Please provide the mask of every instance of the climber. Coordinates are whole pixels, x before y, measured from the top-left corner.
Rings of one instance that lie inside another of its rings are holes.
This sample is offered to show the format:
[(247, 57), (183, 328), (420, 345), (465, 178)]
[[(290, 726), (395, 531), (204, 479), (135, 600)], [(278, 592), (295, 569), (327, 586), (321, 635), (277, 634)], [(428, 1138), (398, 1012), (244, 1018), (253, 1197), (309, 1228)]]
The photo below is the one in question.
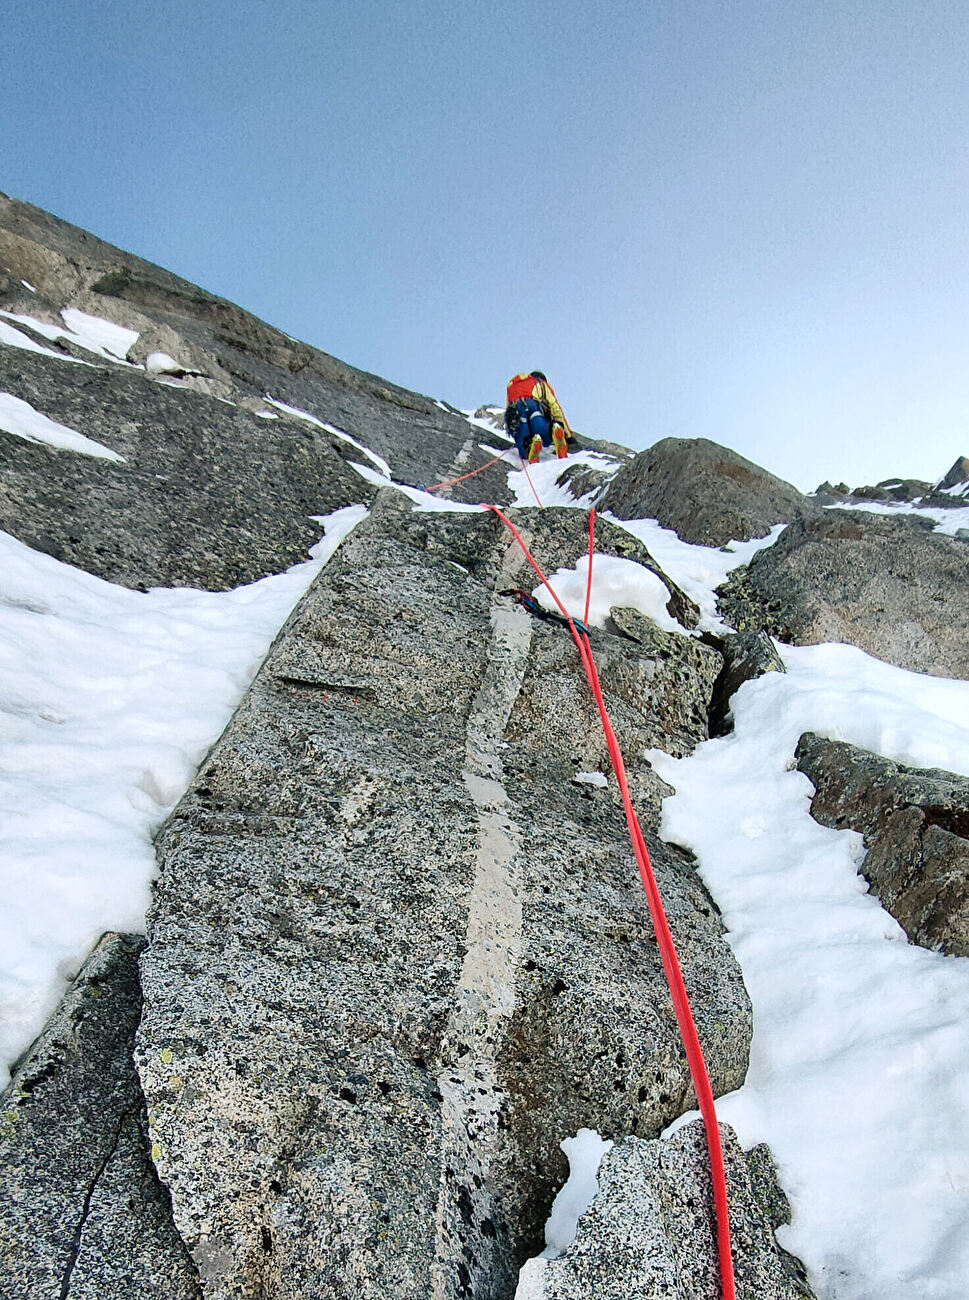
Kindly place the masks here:
[(516, 375), (508, 382), (505, 427), (514, 439), (520, 455), (531, 463), (537, 462), (543, 446), (554, 446), (559, 459), (568, 455), (568, 444), (573, 435), (552, 387), (543, 372), (535, 370)]

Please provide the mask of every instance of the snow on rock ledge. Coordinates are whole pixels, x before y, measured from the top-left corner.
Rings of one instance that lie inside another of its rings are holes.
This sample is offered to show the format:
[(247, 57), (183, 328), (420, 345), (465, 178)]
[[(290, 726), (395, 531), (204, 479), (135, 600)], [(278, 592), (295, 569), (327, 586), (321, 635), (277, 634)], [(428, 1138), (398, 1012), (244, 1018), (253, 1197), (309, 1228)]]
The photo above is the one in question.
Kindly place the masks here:
[[(696, 1120), (676, 1131), (671, 1137), (650, 1141), (629, 1137), (613, 1146), (599, 1168), (599, 1191), (587, 1213), (580, 1219), (576, 1241), (559, 1260), (531, 1260), (523, 1269), (516, 1300), (715, 1300), (721, 1293), (716, 1251), (706, 1140), (702, 1121)], [(745, 1156), (731, 1128), (721, 1125), (731, 1210), (731, 1231), (738, 1300), (801, 1300), (812, 1295), (798, 1262), (778, 1246), (773, 1230), (790, 1217), (766, 1148), (759, 1146)]]

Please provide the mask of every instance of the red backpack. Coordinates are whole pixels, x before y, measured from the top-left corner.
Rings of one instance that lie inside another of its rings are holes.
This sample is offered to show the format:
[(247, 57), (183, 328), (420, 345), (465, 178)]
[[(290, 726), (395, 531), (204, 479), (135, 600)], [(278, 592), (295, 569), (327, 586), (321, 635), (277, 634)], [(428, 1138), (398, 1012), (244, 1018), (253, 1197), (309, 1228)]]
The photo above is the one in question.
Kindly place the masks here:
[(507, 385), (507, 405), (511, 406), (523, 398), (533, 398), (535, 389), (541, 382), (537, 377), (530, 373), (514, 375)]

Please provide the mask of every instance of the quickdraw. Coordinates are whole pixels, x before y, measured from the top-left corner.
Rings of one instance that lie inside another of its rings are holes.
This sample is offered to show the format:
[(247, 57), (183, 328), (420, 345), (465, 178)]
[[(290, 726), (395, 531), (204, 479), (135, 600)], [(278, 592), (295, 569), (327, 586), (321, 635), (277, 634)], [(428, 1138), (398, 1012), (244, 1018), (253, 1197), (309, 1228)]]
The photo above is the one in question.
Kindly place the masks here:
[(542, 607), (529, 592), (523, 589), (508, 589), (499, 592), (499, 596), (513, 598), (531, 614), (541, 620), (556, 623), (567, 628), (573, 626), (588, 637), (589, 629), (585, 622), (578, 619), (569, 619)]

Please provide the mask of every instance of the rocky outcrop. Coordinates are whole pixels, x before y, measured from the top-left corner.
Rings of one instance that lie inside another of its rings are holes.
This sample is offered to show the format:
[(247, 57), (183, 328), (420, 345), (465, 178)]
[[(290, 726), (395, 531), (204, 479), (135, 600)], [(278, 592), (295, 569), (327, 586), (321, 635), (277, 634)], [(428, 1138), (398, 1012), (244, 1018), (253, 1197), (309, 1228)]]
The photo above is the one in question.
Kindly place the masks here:
[[(370, 522), (357, 528), (296, 609), (232, 722), (160, 838), (160, 875), (142, 970), (146, 1004), (137, 1047), (158, 1170), (172, 1190), (175, 1221), (198, 1266), (206, 1296), (502, 1297), (513, 1294), (518, 1266), (540, 1247), (545, 1214), (566, 1170), (558, 1142), (584, 1124), (611, 1136), (652, 1136), (694, 1101), (655, 941), (613, 789), (572, 783), (577, 771), (607, 771), (605, 743), (567, 634), (494, 595), (524, 580), (522, 556), (491, 514), (417, 515), (394, 493), (380, 493)], [(640, 638), (594, 634), (602, 681), (639, 805), (655, 808), (665, 789), (639, 754), (653, 744), (684, 754), (702, 737), (718, 656), (693, 637), (661, 634), (661, 645), (642, 627)], [(714, 908), (685, 856), (649, 836), (716, 1091), (737, 1087), (744, 1074), (750, 1029), (747, 997)], [(537, 560), (547, 569), (574, 562), (584, 549), (585, 519), (578, 511), (520, 511)], [(629, 551), (630, 536), (603, 523), (597, 549)]]
[(862, 832), (867, 850), (861, 870), (885, 908), (895, 917), (913, 942), (953, 955), (969, 957), (969, 780), (949, 772), (908, 768), (854, 746), (807, 733), (799, 739), (796, 766), (816, 785), (810, 811), (822, 825)]
[(0, 1205), (0, 1298), (11, 1300), (200, 1300), (196, 1270), (173, 1226), (169, 1194), (159, 1182), (149, 1155), (144, 1102), (132, 1059), (132, 1043), (141, 1008), (137, 962), (144, 938), (109, 934), (98, 944), (40, 1038), (16, 1070), (0, 1104), (0, 1164), (4, 1192)]
[[(644, 1141), (631, 1137), (616, 1145), (600, 1166), (598, 1192), (588, 1212), (580, 1219), (576, 1241), (560, 1259), (533, 1261), (526, 1266), (516, 1300), (651, 1300), (654, 1296), (682, 1300), (721, 1295), (705, 1131), (701, 1121), (693, 1121), (665, 1140)], [(766, 1147), (757, 1147), (745, 1155), (730, 1127), (720, 1125), (730, 1206), (730, 1225), (738, 1300), (801, 1300), (812, 1295), (799, 1263), (777, 1245), (773, 1230), (791, 1218)]]
[(730, 450), (706, 439), (666, 438), (621, 467), (600, 502), (600, 508), (624, 519), (649, 517), (676, 531), (683, 541), (721, 547), (730, 541), (766, 536), (774, 524), (818, 516), (819, 506), (793, 487)]
[(961, 487), (969, 487), (969, 457), (959, 456), (946, 474), (937, 485), (939, 489), (948, 490)]
[[(385, 459), (401, 481), (422, 485), (460, 474), (491, 459), (478, 445), (488, 436), (443, 405), (355, 369), (274, 329), (241, 309), (32, 206), (0, 195), (0, 311), (64, 329), (62, 309), (76, 309), (138, 332), (126, 364), (83, 348), (70, 338), (52, 339), (24, 320), (0, 315), (0, 323), (46, 351), (32, 351), (0, 342), (0, 388), (54, 421), (110, 447), (124, 462), (105, 460), (25, 440), (0, 430), (0, 527), (33, 547), (131, 588), (182, 583), (223, 590), (303, 560), (320, 531), (309, 517), (373, 497), (374, 485), (353, 468), (379, 469), (354, 443), (321, 426), (328, 424)], [(506, 474), (500, 465), (448, 490), (453, 499), (508, 501)], [(181, 381), (144, 367), (149, 356), (162, 351), (192, 375)], [(266, 394), (315, 418), (306, 421), (264, 401)]]
[[(816, 490), (815, 497), (821, 505), (842, 504), (849, 505), (853, 502), (872, 502), (890, 506), (905, 503), (936, 508), (957, 508), (965, 504), (963, 497), (969, 492), (969, 458), (959, 456), (942, 480), (935, 484), (915, 479), (887, 479), (873, 486), (866, 486), (850, 489), (843, 482), (835, 486), (825, 480)], [(966, 488), (965, 492), (952, 492), (959, 488)]]
[(770, 671), (786, 672), (785, 666), (769, 636), (763, 632), (746, 631), (714, 639), (724, 664), (714, 684), (710, 705), (709, 724), (711, 736), (726, 735), (732, 728), (733, 724), (730, 712), (732, 697), (744, 682), (755, 679)]
[(969, 679), (969, 630), (965, 594), (969, 554), (963, 541), (934, 532), (931, 521), (912, 515), (892, 517), (871, 513), (836, 510), (788, 526), (774, 545), (757, 553), (749, 565), (735, 572), (719, 591), (721, 615), (737, 629), (762, 630), (783, 641), (804, 646), (830, 641), (851, 643), (886, 661), (913, 671)]

